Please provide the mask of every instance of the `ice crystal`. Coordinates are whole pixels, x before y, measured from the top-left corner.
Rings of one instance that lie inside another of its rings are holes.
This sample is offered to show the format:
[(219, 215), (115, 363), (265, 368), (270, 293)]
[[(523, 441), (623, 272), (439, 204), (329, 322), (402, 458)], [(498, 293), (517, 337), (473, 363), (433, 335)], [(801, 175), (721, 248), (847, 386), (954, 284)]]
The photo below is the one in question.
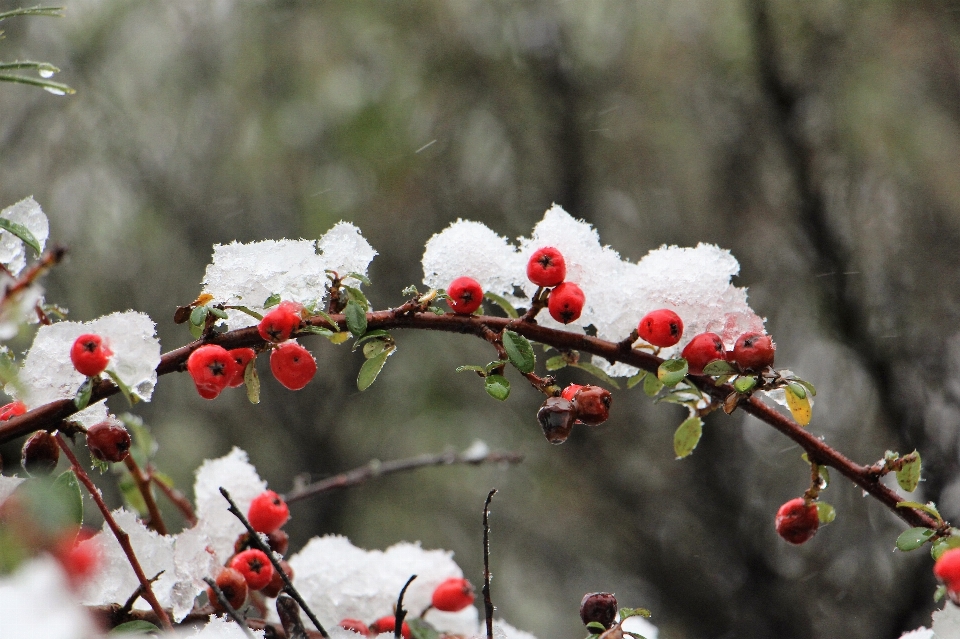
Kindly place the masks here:
[[(49, 226), (47, 218), (36, 201), (32, 197), (28, 197), (0, 211), (0, 217), (25, 227), (34, 237), (43, 249), (49, 234)], [(26, 264), (27, 247), (23, 241), (15, 235), (3, 229), (0, 233), (0, 261), (12, 275), (18, 275)]]

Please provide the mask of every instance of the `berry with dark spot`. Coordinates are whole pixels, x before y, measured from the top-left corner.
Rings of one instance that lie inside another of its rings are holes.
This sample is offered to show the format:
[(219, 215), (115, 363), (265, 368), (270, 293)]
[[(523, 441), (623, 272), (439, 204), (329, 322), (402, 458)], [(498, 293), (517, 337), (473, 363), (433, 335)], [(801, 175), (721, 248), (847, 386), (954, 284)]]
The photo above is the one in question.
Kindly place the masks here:
[(252, 527), (258, 532), (267, 534), (275, 531), (283, 526), (289, 519), (290, 515), (288, 506), (276, 492), (271, 490), (266, 490), (253, 499), (248, 510), (247, 518)]
[(543, 247), (534, 252), (527, 263), (527, 277), (534, 284), (541, 287), (551, 287), (556, 286), (563, 282), (566, 276), (566, 266), (565, 261), (560, 251), (553, 247)]
[(292, 301), (285, 301), (264, 315), (258, 326), (258, 331), (263, 339), (270, 342), (279, 343), (290, 339), (292, 335), (301, 326), (303, 306)]
[(774, 361), (776, 346), (769, 335), (757, 332), (749, 332), (741, 335), (737, 340), (733, 349), (732, 358), (743, 370), (760, 370), (773, 365)]
[(218, 345), (208, 344), (199, 347), (191, 353), (187, 361), (187, 370), (194, 382), (200, 396), (206, 399), (214, 399), (221, 393), (235, 374), (236, 362), (227, 350)]
[(128, 455), (131, 445), (131, 437), (124, 425), (116, 421), (108, 420), (94, 425), (87, 429), (86, 438), (88, 448), (92, 456), (101, 461), (112, 462), (120, 462)]
[[(242, 608), (247, 599), (248, 589), (247, 581), (240, 572), (232, 568), (227, 567), (220, 571), (215, 581), (216, 585), (222, 592), (226, 600), (234, 610), (238, 610)], [(216, 612), (225, 612), (212, 588), (207, 587), (207, 594), (211, 605)]]
[(245, 370), (250, 361), (254, 359), (256, 355), (254, 350), (250, 348), (239, 348), (228, 351), (230, 355), (234, 360), (236, 366), (233, 372), (233, 376), (228, 381), (228, 387), (238, 387), (243, 385)]
[(775, 523), (777, 533), (784, 539), (790, 543), (798, 545), (807, 541), (815, 535), (819, 526), (819, 517), (816, 503), (808, 502), (804, 497), (799, 497), (782, 504), (777, 513)]
[(71, 349), (70, 356), (75, 369), (83, 375), (90, 377), (98, 375), (105, 370), (113, 353), (107, 346), (99, 335), (93, 334), (83, 334), (76, 339)]
[(251, 548), (235, 555), (229, 562), (229, 567), (240, 572), (251, 590), (260, 590), (269, 584), (273, 577), (274, 569), (272, 564), (264, 552), (255, 548)]
[(703, 373), (703, 368), (712, 361), (721, 360), (726, 360), (726, 351), (721, 338), (716, 333), (706, 332), (695, 336), (684, 348), (681, 355), (687, 362), (689, 373), (698, 375)]
[(299, 390), (306, 386), (313, 378), (317, 370), (316, 360), (308, 350), (295, 341), (288, 341), (273, 349), (270, 358), (270, 367), (275, 377), (282, 385), (291, 390)]
[(468, 315), (474, 313), (481, 306), (483, 299), (483, 292), (479, 283), (475, 280), (469, 277), (459, 277), (450, 284), (447, 290), (448, 298), (447, 302), (454, 313)]
[(599, 623), (608, 629), (613, 625), (617, 617), (618, 603), (613, 593), (597, 592), (585, 594), (581, 602), (580, 615), (583, 623), (586, 625), (592, 622)]
[(674, 311), (667, 309), (658, 309), (647, 314), (640, 320), (637, 331), (640, 337), (651, 345), (659, 347), (669, 347), (679, 343), (683, 333), (683, 323), (681, 319)]
[(553, 288), (549, 295), (547, 306), (551, 317), (560, 323), (567, 324), (577, 320), (581, 316), (585, 301), (585, 296), (582, 290), (577, 284), (570, 282), (564, 282)]

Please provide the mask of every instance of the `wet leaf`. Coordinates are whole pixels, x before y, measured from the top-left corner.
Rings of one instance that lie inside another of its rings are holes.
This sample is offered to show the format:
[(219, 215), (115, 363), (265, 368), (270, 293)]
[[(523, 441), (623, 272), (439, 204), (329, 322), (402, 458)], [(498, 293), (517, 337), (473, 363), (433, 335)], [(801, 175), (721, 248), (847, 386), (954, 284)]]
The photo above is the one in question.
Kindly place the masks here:
[(626, 386), (628, 389), (632, 388), (642, 381), (646, 375), (646, 371), (641, 371), (627, 380)]
[(225, 311), (215, 307), (209, 307), (209, 313), (222, 320), (227, 320), (228, 316)]
[(794, 379), (793, 382), (800, 385), (805, 388), (808, 393), (812, 396), (816, 396), (816, 390), (814, 386), (810, 383), (804, 380), (798, 379)]
[(691, 454), (699, 442), (702, 435), (702, 420), (698, 417), (691, 417), (683, 422), (676, 430), (674, 436), (674, 449), (677, 459), (681, 459)]
[(904, 463), (900, 469), (896, 471), (896, 478), (899, 485), (905, 492), (913, 492), (918, 486), (921, 476), (921, 460), (919, 452), (915, 451), (909, 456), (916, 456), (914, 460)]
[(756, 378), (747, 376), (749, 377), (738, 377), (735, 381), (733, 385), (736, 391), (744, 394), (749, 392), (756, 386), (757, 382)]
[(456, 368), (456, 372), (472, 371), (480, 373), (486, 376), (486, 370), (484, 367), (475, 365), (461, 365)]
[(352, 299), (346, 303), (345, 312), (347, 326), (351, 334), (356, 338), (362, 337), (367, 332), (367, 322), (366, 313), (363, 307), (355, 300)]
[(506, 314), (509, 318), (518, 318), (519, 316), (518, 311), (506, 299), (499, 295), (489, 292), (484, 292), (484, 298), (498, 305)]
[(586, 624), (586, 628), (590, 631), (592, 635), (596, 635), (601, 634), (607, 630), (605, 626), (598, 622), (593, 621)]
[(657, 395), (662, 390), (664, 386), (657, 376), (651, 375), (645, 375), (643, 382), (643, 390), (648, 396), (653, 397)]
[(343, 279), (350, 278), (355, 279), (363, 284), (363, 285), (372, 286), (372, 283), (369, 278), (362, 274), (357, 272), (351, 272), (345, 275)]
[(191, 325), (203, 327), (206, 321), (206, 318), (210, 311), (210, 307), (206, 306), (199, 306), (194, 308), (190, 315), (190, 321)]
[(29, 246), (39, 255), (43, 251), (37, 239), (27, 227), (21, 224), (17, 223), (5, 218), (0, 218), (0, 228), (16, 236)]
[(816, 503), (818, 514), (819, 523), (822, 525), (828, 524), (834, 521), (836, 517), (836, 512), (834, 507), (828, 503), (819, 501)]
[(370, 309), (370, 304), (364, 293), (358, 288), (344, 285), (342, 288), (347, 292), (349, 299), (356, 302), (366, 311)]
[(335, 332), (327, 328), (308, 324), (299, 330), (301, 333), (316, 334), (326, 337), (332, 337), (335, 333)]
[(364, 391), (372, 385), (382, 370), (388, 357), (393, 351), (392, 349), (384, 351), (377, 356), (366, 360), (359, 371), (357, 384), (360, 391)]
[(524, 337), (513, 331), (508, 330), (504, 330), (502, 334), (502, 342), (511, 363), (522, 373), (530, 373), (534, 371), (536, 363), (536, 358), (531, 343)]
[(932, 538), (936, 532), (928, 528), (920, 527), (915, 527), (907, 530), (900, 534), (896, 541), (896, 548), (904, 552), (908, 552), (916, 549), (920, 547)]
[(784, 389), (786, 401), (789, 409), (795, 420), (802, 426), (806, 426), (810, 423), (812, 416), (812, 412), (809, 398), (805, 396), (800, 398), (794, 391), (792, 387), (788, 385)]
[(901, 501), (896, 504), (896, 508), (914, 508), (920, 510), (929, 514), (941, 522), (943, 521), (942, 517), (932, 501), (925, 504), (913, 501)]
[(392, 347), (392, 344), (384, 340), (376, 340), (372, 341), (369, 341), (363, 345), (362, 349), (364, 357), (367, 359), (371, 359), (379, 355), (387, 349)]
[(510, 392), (510, 383), (506, 378), (500, 375), (488, 375), (485, 380), (485, 390), (490, 396), (501, 401), (506, 400)]
[(640, 616), (645, 618), (649, 618), (653, 615), (650, 611), (644, 608), (620, 608), (619, 613), (621, 621), (634, 616)]
[(78, 410), (82, 410), (88, 406), (92, 395), (93, 387), (92, 378), (87, 378), (80, 386), (74, 399), (74, 404)]
[(255, 363), (256, 357), (249, 362), (245, 368), (243, 377), (248, 401), (252, 404), (259, 404), (260, 400), (260, 383)]
[(684, 358), (666, 360), (660, 364), (657, 373), (659, 380), (666, 386), (673, 386), (679, 383), (686, 375), (688, 371), (688, 364)]
[(383, 329), (376, 329), (366, 333), (354, 342), (353, 350), (354, 350), (363, 343), (373, 339), (390, 338), (389, 332)]
[(703, 374), (706, 375), (713, 376), (735, 374), (737, 371), (731, 364), (724, 360), (717, 359), (710, 362), (703, 369)]
[(547, 371), (554, 371), (562, 369), (568, 365), (566, 359), (561, 355), (551, 357), (546, 360), (545, 365)]
[(279, 304), (281, 300), (281, 296), (278, 294), (272, 294), (266, 299), (262, 305), (264, 309), (270, 308)]

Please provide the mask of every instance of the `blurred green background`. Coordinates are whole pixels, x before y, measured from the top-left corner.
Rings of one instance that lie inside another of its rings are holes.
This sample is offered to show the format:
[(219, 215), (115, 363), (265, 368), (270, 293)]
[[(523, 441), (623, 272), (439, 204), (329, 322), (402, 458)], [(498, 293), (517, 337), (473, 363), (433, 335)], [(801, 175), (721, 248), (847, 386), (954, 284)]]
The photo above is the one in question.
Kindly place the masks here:
[[(779, 346), (777, 360), (820, 388), (811, 429), (861, 464), (878, 460), (886, 449), (922, 451), (926, 480), (914, 498), (936, 500), (945, 516), (960, 520), (960, 161), (960, 3), (943, 0), (655, 0), (523, 1), (69, 0), (65, 17), (7, 20), (0, 60), (41, 59), (57, 64), (77, 95), (59, 98), (29, 86), (0, 85), (0, 207), (32, 194), (50, 217), (53, 238), (70, 246), (70, 260), (48, 278), (49, 298), (67, 306), (77, 321), (132, 307), (153, 316), (165, 351), (190, 341), (186, 329), (172, 324), (173, 309), (194, 299), (214, 242), (318, 236), (340, 219), (356, 223), (381, 255), (373, 262), (371, 299), (378, 308), (397, 304), (406, 285), (420, 282), (423, 242), (458, 218), (480, 220), (508, 238), (527, 234), (553, 201), (596, 226), (603, 241), (633, 261), (659, 245), (711, 242), (730, 249), (743, 265), (739, 280)], [(206, 403), (184, 375), (163, 378), (150, 405), (137, 407), (160, 441), (158, 464), (188, 490), (200, 460), (243, 446), (271, 486), (284, 491), (299, 472), (322, 478), (364, 463), (469, 445), (475, 438), (528, 455), (521, 467), (433, 469), (387, 478), (293, 507), (293, 549), (315, 534), (342, 533), (366, 548), (406, 539), (453, 550), (470, 579), (481, 581), (480, 509), (487, 490), (496, 485), (492, 534), (495, 601), (502, 617), (542, 638), (582, 636), (577, 604), (585, 591), (614, 590), (623, 605), (650, 607), (663, 638), (892, 638), (929, 621), (934, 586), (927, 552), (891, 553), (903, 523), (839, 477), (823, 497), (838, 508), (838, 519), (804, 547), (788, 547), (772, 530), (776, 507), (806, 489), (809, 472), (791, 441), (742, 414), (712, 416), (694, 456), (678, 463), (670, 445), (683, 409), (651, 403), (639, 390), (615, 392), (613, 417), (602, 429), (579, 429), (564, 447), (549, 446), (536, 425), (537, 394), (519, 382), (504, 405), (487, 397), (477, 377), (452, 374), (456, 365), (489, 361), (485, 345), (455, 335), (400, 333), (398, 353), (369, 392), (354, 390), (361, 357), (318, 338), (309, 342), (322, 367), (306, 391), (290, 394), (264, 373), (263, 403), (252, 408), (237, 391)], [(561, 381), (587, 381), (581, 372), (564, 370)], [(11, 468), (19, 445), (0, 450)]]

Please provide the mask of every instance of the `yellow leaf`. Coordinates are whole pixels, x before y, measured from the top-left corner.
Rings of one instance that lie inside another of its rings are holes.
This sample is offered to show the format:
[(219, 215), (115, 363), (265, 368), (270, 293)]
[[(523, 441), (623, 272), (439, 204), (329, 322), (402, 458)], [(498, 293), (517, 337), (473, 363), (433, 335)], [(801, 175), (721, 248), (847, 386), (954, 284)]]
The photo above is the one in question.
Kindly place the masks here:
[(784, 388), (786, 400), (789, 409), (794, 418), (801, 426), (805, 426), (810, 423), (812, 416), (812, 411), (808, 397), (799, 397), (789, 386)]

